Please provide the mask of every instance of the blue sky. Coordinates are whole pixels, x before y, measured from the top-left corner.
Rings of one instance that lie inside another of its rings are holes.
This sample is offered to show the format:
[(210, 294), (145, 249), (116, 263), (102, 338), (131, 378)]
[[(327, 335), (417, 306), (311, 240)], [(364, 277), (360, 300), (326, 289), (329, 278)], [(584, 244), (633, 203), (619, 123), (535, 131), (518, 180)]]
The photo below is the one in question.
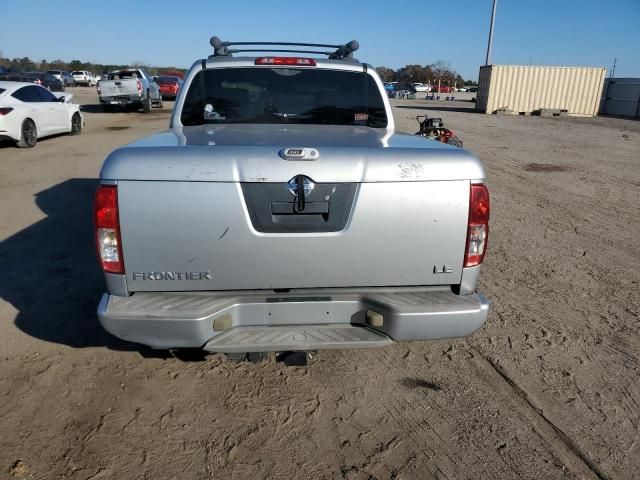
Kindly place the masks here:
[[(208, 39), (214, 34), (225, 40), (268, 40), (340, 43), (356, 38), (362, 46), (356, 57), (375, 65), (396, 68), (409, 64), (429, 64), (441, 59), (447, 61), (467, 79), (475, 79), (485, 56), (491, 6), (491, 0), (427, 1), (361, 1), (357, 0), (287, 1), (258, 1), (166, 0), (121, 2), (58, 0), (53, 2), (18, 0), (0, 0), (0, 50), (6, 58), (30, 56), (33, 60), (76, 59), (101, 63), (128, 63), (139, 60), (151, 65), (188, 67), (197, 59), (210, 54)], [(578, 65), (611, 67), (614, 58), (619, 58), (615, 76), (640, 76), (640, 0), (498, 0), (494, 42), (493, 63), (502, 64)], [(437, 9), (429, 5), (446, 6)]]

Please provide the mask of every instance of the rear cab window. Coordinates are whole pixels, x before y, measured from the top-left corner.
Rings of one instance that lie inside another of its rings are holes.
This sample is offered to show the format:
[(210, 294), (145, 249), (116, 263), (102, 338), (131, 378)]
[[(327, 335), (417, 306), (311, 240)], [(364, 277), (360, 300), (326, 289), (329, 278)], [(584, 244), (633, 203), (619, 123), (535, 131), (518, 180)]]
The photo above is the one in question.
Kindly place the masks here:
[(159, 76), (156, 78), (156, 82), (161, 83), (178, 83), (179, 81), (180, 80), (176, 77), (166, 76)]
[(384, 103), (375, 80), (365, 72), (326, 69), (294, 68), (237, 67), (212, 69), (201, 71), (194, 77), (186, 96), (181, 115), (182, 125), (189, 126), (216, 123), (241, 123), (359, 125), (385, 129), (388, 123)]
[(141, 72), (137, 70), (123, 70), (125, 71), (120, 71), (109, 74), (109, 80), (120, 79), (130, 79), (135, 78), (140, 79), (144, 77)]

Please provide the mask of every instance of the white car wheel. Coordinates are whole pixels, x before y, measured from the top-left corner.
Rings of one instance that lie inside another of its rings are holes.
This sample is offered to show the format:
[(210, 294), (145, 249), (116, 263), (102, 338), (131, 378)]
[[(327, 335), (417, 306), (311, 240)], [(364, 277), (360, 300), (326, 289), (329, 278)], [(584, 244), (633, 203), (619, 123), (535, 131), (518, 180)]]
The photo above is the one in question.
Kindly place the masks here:
[(18, 140), (17, 145), (20, 148), (31, 148), (35, 146), (37, 142), (37, 129), (35, 123), (30, 119), (25, 119), (22, 124), (21, 129), (21, 133), (20, 140)]

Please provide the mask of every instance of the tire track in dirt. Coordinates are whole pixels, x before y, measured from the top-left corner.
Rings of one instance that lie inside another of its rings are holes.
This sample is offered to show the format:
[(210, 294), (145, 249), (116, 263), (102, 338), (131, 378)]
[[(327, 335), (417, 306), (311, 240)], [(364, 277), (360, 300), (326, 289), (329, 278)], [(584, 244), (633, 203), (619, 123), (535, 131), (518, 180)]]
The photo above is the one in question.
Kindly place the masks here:
[(475, 366), (484, 374), (487, 381), (496, 387), (496, 390), (504, 395), (513, 399), (513, 393), (522, 400), (519, 406), (521, 411), (529, 420), (535, 430), (556, 452), (568, 467), (582, 478), (596, 480), (608, 480), (609, 478), (591, 458), (576, 445), (574, 441), (544, 415), (544, 410), (533, 401), (530, 397), (506, 371), (496, 363), (485, 357), (476, 350)]

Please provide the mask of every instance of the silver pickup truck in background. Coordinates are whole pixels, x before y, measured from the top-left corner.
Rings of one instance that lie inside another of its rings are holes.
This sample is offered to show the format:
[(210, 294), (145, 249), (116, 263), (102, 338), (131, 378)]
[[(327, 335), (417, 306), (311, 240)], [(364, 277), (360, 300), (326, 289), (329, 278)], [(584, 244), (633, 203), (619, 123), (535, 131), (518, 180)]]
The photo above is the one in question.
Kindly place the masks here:
[(107, 80), (99, 80), (97, 84), (97, 89), (101, 105), (105, 111), (112, 111), (116, 108), (131, 105), (142, 109), (146, 113), (150, 112), (153, 106), (162, 107), (162, 97), (159, 86), (145, 70), (141, 68), (134, 68), (120, 70), (109, 73)]
[(177, 99), (168, 129), (111, 152), (102, 168), (94, 205), (97, 249), (108, 289), (98, 306), (98, 315), (103, 327), (117, 337), (161, 349), (198, 348), (249, 359), (264, 358), (265, 353), (386, 346), (393, 341), (425, 340), (469, 335), (481, 326), (487, 317), (489, 301), (475, 290), (487, 244), (489, 200), (482, 163), (468, 151), (414, 135), (396, 133), (390, 104), (381, 81), (373, 68), (352, 58), (358, 44), (297, 46), (335, 48), (326, 58), (270, 56), (233, 57), (230, 43), (211, 38), (215, 54), (192, 65)]

